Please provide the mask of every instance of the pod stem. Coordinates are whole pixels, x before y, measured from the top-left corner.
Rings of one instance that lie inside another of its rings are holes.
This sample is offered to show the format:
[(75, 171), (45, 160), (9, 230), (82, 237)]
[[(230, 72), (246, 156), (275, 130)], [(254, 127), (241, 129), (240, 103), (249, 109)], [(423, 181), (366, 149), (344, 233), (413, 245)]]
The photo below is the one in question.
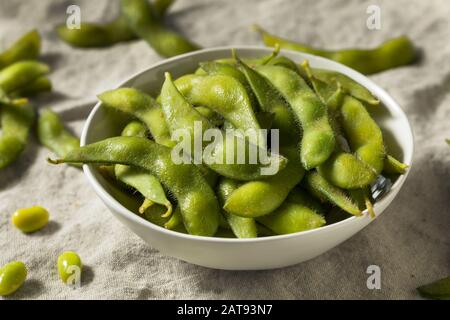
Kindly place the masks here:
[(364, 198), (365, 204), (371, 218), (374, 219), (376, 218), (376, 214), (374, 210), (373, 205), (369, 198), (366, 195)]
[(170, 202), (165, 205), (167, 209), (167, 211), (162, 215), (160, 216), (164, 218), (168, 218), (172, 215), (173, 209), (172, 204)]
[(142, 204), (139, 208), (139, 210), (138, 210), (140, 214), (144, 214), (146, 210), (155, 204), (152, 200), (148, 199), (145, 199)]

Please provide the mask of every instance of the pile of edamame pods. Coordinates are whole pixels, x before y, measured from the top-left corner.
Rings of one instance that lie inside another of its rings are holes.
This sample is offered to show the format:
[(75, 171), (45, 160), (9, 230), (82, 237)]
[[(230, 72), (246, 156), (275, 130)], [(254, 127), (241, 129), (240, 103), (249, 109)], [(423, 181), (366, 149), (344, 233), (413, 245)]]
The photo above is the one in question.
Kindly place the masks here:
[[(378, 99), (364, 87), (342, 74), (332, 71), (310, 68), (306, 60), (300, 65), (284, 56), (278, 56), (278, 48), (270, 55), (253, 59), (240, 59), (234, 50), (231, 58), (200, 63), (198, 69), (175, 80), (167, 72), (159, 97), (155, 98), (144, 92), (133, 88), (120, 88), (99, 94), (102, 107), (129, 115), (134, 119), (123, 128), (121, 136), (113, 137), (71, 150), (58, 160), (48, 160), (53, 163), (94, 163), (113, 184), (112, 194), (125, 205), (149, 221), (165, 228), (194, 235), (247, 238), (293, 233), (317, 228), (353, 215), (359, 216), (365, 208), (374, 216), (370, 187), (381, 177), (404, 173), (407, 166), (387, 153), (382, 132), (367, 109), (380, 107)], [(195, 124), (204, 129), (230, 130), (267, 129), (279, 129), (279, 153), (271, 152), (267, 137), (245, 138), (245, 146), (269, 150), (269, 162), (230, 163), (210, 160), (225, 159), (227, 134), (221, 143), (203, 142), (199, 149), (212, 149), (198, 161), (176, 163), (171, 155), (176, 143), (173, 133), (182, 128), (191, 133), (188, 144), (195, 145)], [(142, 195), (142, 205), (133, 207), (132, 196)], [(268, 164), (277, 164), (277, 169), (269, 174), (262, 173)]]
[(140, 38), (144, 40), (159, 54), (165, 57), (169, 57), (199, 49), (199, 46), (190, 41), (178, 33), (166, 27), (164, 23), (164, 19), (167, 11), (175, 0), (154, 0), (151, 4), (146, 0), (121, 0), (121, 12), (119, 16), (113, 20), (104, 24), (88, 23), (83, 23), (77, 28), (68, 28), (65, 24), (57, 27), (57, 31), (59, 38), (74, 47), (88, 48), (103, 47), (107, 47), (115, 44)]

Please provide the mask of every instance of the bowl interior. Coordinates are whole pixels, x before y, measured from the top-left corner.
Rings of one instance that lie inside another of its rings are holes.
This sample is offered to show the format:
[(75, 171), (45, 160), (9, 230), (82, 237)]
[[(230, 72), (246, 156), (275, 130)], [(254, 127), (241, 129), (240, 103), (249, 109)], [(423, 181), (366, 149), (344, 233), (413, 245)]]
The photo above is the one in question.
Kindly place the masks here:
[[(413, 134), (406, 116), (400, 107), (385, 91), (363, 75), (347, 67), (333, 61), (319, 57), (292, 51), (281, 50), (280, 55), (284, 55), (299, 63), (308, 58), (312, 67), (332, 70), (340, 72), (352, 78), (367, 88), (383, 102), (381, 106), (368, 107), (368, 110), (382, 129), (387, 149), (393, 156), (405, 163), (412, 165), (413, 148)], [(174, 78), (178, 77), (187, 73), (192, 73), (197, 67), (199, 62), (230, 57), (232, 48), (236, 48), (240, 58), (253, 58), (268, 54), (273, 51), (269, 48), (237, 46), (209, 49), (203, 50), (175, 57), (154, 65), (134, 76), (117, 87), (134, 87), (146, 92), (155, 97), (157, 96), (164, 80), (164, 72), (170, 72)], [(92, 143), (110, 137), (119, 135), (123, 127), (131, 120), (121, 113), (102, 108), (99, 102), (92, 111), (87, 120), (81, 138), (81, 145)], [(94, 167), (95, 166), (84, 166), (86, 174), (94, 180), (102, 188), (107, 191), (102, 194), (110, 201), (120, 202), (120, 200), (113, 196), (114, 192), (113, 188)], [(397, 192), (406, 178), (406, 173), (395, 180), (390, 191), (375, 203), (375, 212), (380, 203), (392, 192)], [(136, 215), (123, 206), (122, 211), (129, 215)], [(353, 217), (338, 223), (354, 219)]]

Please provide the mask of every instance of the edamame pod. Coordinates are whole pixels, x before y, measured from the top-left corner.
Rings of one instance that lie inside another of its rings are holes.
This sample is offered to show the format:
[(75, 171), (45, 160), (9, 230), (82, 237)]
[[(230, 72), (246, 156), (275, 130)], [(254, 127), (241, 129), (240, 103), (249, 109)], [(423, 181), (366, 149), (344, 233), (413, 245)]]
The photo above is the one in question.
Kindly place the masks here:
[(418, 291), (422, 297), (431, 299), (444, 300), (450, 300), (450, 277), (447, 277), (434, 282), (430, 284), (421, 286), (417, 288)]
[(37, 30), (32, 30), (24, 35), (20, 38), (7, 49), (0, 54), (0, 70), (12, 64), (22, 60), (32, 60), (36, 59), (39, 55), (41, 46), (41, 38)]
[[(234, 234), (239, 238), (252, 238), (257, 237), (257, 228), (255, 220), (251, 218), (242, 217), (223, 211), (223, 215), (230, 226)], [(226, 178), (222, 178), (217, 188), (217, 193), (219, 200), (220, 204), (223, 206), (226, 201), (233, 192), (239, 187), (240, 183), (234, 180)]]
[(2, 133), (0, 137), (0, 169), (4, 168), (9, 165), (14, 161), (15, 161), (25, 148), (28, 138), (29, 132), (34, 122), (35, 116), (34, 108), (30, 105), (19, 106), (21, 107), (6, 105), (2, 105), (0, 109), (1, 123), (1, 129)]
[(200, 49), (196, 44), (195, 44), (186, 39), (179, 34), (165, 27), (155, 16), (154, 10), (150, 4), (145, 0), (122, 0), (121, 3), (122, 12), (126, 19), (129, 27), (137, 35), (143, 39), (159, 54), (166, 57), (169, 57), (192, 51)]
[(302, 126), (303, 132), (303, 136), (301, 140), (300, 153), (302, 164), (308, 170), (316, 167), (325, 162), (329, 157), (333, 151), (335, 146), (335, 139), (334, 134), (329, 122), (327, 108), (299, 75), (293, 71), (279, 66), (266, 66), (259, 66), (255, 69), (268, 79), (282, 94), (291, 107), (295, 116)]
[(39, 140), (41, 144), (45, 146), (57, 155), (62, 157), (70, 151), (77, 147), (79, 147), (80, 143), (79, 139), (69, 132), (64, 126), (62, 121), (58, 115), (50, 109), (48, 108), (41, 111), (38, 119), (37, 128), (37, 135)]
[(11, 92), (10, 95), (12, 97), (32, 97), (41, 93), (46, 92), (50, 92), (52, 89), (52, 84), (50, 80), (50, 79), (45, 76), (40, 76), (23, 87)]
[(42, 63), (34, 61), (21, 61), (13, 64), (1, 70), (0, 71), (0, 86), (6, 93), (10, 93), (17, 90), (21, 89), (32, 83), (33, 81), (49, 72), (49, 67)]
[(206, 236), (213, 236), (217, 230), (220, 211), (218, 203), (214, 193), (195, 165), (189, 164), (174, 164), (171, 157), (171, 149), (144, 138), (134, 137), (113, 137), (74, 150), (61, 159), (48, 161), (56, 164), (66, 162), (120, 164), (131, 165), (147, 170), (158, 178), (161, 183), (166, 186), (176, 198), (180, 207), (185, 227), (190, 234)]
[(151, 96), (139, 90), (132, 88), (121, 88), (113, 90), (107, 91), (99, 95), (98, 98), (108, 107), (116, 109), (131, 115), (140, 120), (147, 125), (154, 140), (158, 143), (167, 146), (174, 146), (175, 144), (171, 139), (170, 132), (165, 119), (164, 114), (161, 108)]
[(333, 204), (341, 208), (350, 214), (358, 216), (361, 215), (361, 212), (356, 204), (346, 195), (344, 191), (335, 186), (330, 183), (319, 174), (315, 171), (311, 171), (306, 174), (306, 176), (304, 180), (306, 188), (314, 195), (323, 201), (328, 201)]
[(302, 166), (296, 148), (283, 148), (282, 153), (287, 157), (288, 162), (286, 167), (273, 176), (261, 181), (251, 181), (241, 185), (230, 194), (223, 207), (225, 211), (243, 217), (259, 217), (270, 213), (280, 206), (285, 200), (289, 193), (301, 180), (305, 172)]
[(0, 270), (0, 296), (6, 296), (11, 294), (18, 290), (22, 285), (25, 281), (27, 276), (27, 270), (25, 264), (19, 261), (13, 261), (3, 266)]
[(371, 74), (412, 63), (416, 58), (416, 51), (411, 41), (405, 36), (390, 39), (373, 49), (345, 49), (333, 51), (314, 48), (275, 36), (267, 32), (258, 26), (254, 26), (255, 31), (259, 32), (264, 43), (268, 46), (273, 46), (278, 45), (282, 48), (304, 52), (324, 57), (338, 62), (348, 66), (364, 74)]

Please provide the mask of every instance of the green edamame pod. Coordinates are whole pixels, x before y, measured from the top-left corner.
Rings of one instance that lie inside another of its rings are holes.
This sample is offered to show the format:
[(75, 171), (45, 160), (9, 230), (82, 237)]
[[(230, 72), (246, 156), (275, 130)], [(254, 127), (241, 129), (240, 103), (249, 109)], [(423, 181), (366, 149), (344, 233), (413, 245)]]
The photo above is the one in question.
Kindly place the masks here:
[(37, 124), (37, 135), (40, 142), (43, 145), (59, 156), (63, 157), (67, 153), (80, 145), (80, 140), (68, 131), (64, 126), (62, 121), (58, 115), (47, 107), (40, 112)]
[(36, 59), (39, 55), (41, 47), (41, 38), (37, 30), (32, 30), (24, 35), (20, 38), (7, 49), (0, 54), (0, 70), (10, 65), (19, 61), (26, 60), (32, 60)]
[(277, 209), (272, 213), (257, 218), (258, 221), (273, 231), (277, 234), (286, 234), (309, 230), (321, 227), (325, 224), (325, 218), (308, 207), (297, 203), (286, 201)]
[(175, 85), (181, 93), (191, 104), (205, 106), (215, 111), (221, 115), (237, 129), (245, 130), (257, 130), (256, 138), (249, 140), (254, 144), (265, 148), (265, 138), (259, 130), (261, 129), (254, 112), (250, 99), (244, 86), (237, 80), (231, 76), (219, 75), (208, 75), (204, 76), (198, 75), (186, 75), (175, 80)]
[(340, 109), (340, 122), (351, 149), (355, 153), (358, 158), (370, 166), (375, 172), (378, 177), (384, 167), (385, 151), (382, 134), (381, 130), (360, 101), (350, 96), (346, 96)]
[(296, 148), (285, 148), (281, 150), (288, 160), (287, 166), (275, 175), (260, 181), (251, 181), (241, 185), (230, 194), (223, 207), (225, 211), (243, 217), (259, 217), (270, 213), (280, 206), (285, 200), (290, 192), (301, 180), (305, 172), (301, 164)]
[(52, 84), (50, 80), (50, 79), (45, 76), (40, 76), (23, 87), (11, 92), (10, 95), (12, 97), (32, 97), (41, 93), (46, 92), (50, 92), (52, 89)]
[(303, 132), (303, 136), (301, 140), (300, 153), (303, 166), (308, 170), (318, 166), (327, 160), (333, 151), (335, 146), (335, 139), (334, 134), (329, 122), (327, 108), (299, 75), (291, 70), (282, 67), (264, 65), (266, 66), (259, 66), (255, 69), (264, 76), (279, 90), (291, 107), (295, 116), (302, 126)]
[(137, 35), (143, 39), (159, 54), (166, 57), (169, 57), (192, 51), (200, 49), (196, 44), (195, 44), (186, 39), (179, 34), (165, 27), (155, 15), (153, 7), (145, 0), (122, 0), (121, 3), (122, 12), (126, 19), (129, 27)]
[(279, 141), (281, 145), (297, 145), (300, 137), (300, 133), (298, 129), (294, 117), (290, 108), (283, 98), (280, 93), (269, 81), (254, 70), (241, 60), (237, 59), (238, 66), (239, 66), (246, 78), (258, 101), (260, 106), (263, 111), (273, 113), (272, 129), (279, 129)]
[(25, 281), (27, 276), (27, 270), (25, 264), (19, 261), (13, 261), (3, 266), (0, 270), (0, 296), (6, 296), (11, 294), (18, 290), (22, 285)]
[(28, 138), (29, 132), (34, 122), (35, 114), (33, 106), (29, 105), (19, 106), (21, 107), (6, 105), (2, 105), (0, 109), (1, 126), (2, 133), (0, 137), (0, 169), (4, 168), (9, 165), (14, 161), (15, 161), (25, 148)]
[(333, 51), (314, 48), (275, 36), (265, 31), (260, 26), (254, 26), (255, 31), (259, 32), (264, 43), (268, 46), (273, 46), (278, 45), (282, 48), (299, 51), (321, 56), (338, 62), (348, 66), (364, 74), (371, 74), (412, 63), (416, 57), (416, 51), (411, 41), (405, 36), (394, 38), (386, 41), (374, 49), (345, 49)]
[(418, 291), (421, 296), (425, 298), (440, 300), (450, 300), (450, 277), (447, 277), (434, 282), (430, 284), (421, 286), (417, 288)]
[(341, 208), (350, 214), (358, 216), (361, 215), (361, 212), (356, 204), (346, 195), (344, 191), (335, 186), (330, 183), (319, 174), (315, 171), (311, 171), (306, 174), (304, 181), (307, 190), (315, 196), (323, 201), (328, 201), (333, 204)]
[(67, 162), (115, 164), (122, 164), (134, 166), (147, 170), (157, 178), (176, 198), (180, 207), (185, 227), (190, 234), (206, 236), (213, 236), (218, 228), (220, 209), (215, 194), (196, 166), (191, 164), (174, 164), (171, 157), (171, 149), (144, 138), (134, 137), (114, 137), (73, 150), (62, 159), (48, 161), (55, 164)]
[(0, 71), (0, 87), (7, 93), (9, 93), (27, 86), (31, 83), (36, 79), (48, 73), (49, 71), (49, 67), (42, 63), (34, 61), (21, 61), (13, 64), (1, 70)]
[[(224, 211), (223, 214), (226, 220), (230, 226), (234, 234), (239, 238), (252, 238), (257, 237), (257, 229), (255, 220), (252, 218), (241, 217)], [(219, 203), (223, 206), (231, 194), (239, 187), (240, 183), (234, 180), (226, 178), (222, 178), (217, 188), (217, 194), (219, 199)]]
[(154, 0), (152, 4), (154, 10), (155, 16), (159, 18), (160, 19), (164, 18), (164, 17), (166, 13), (175, 1), (176, 0)]
[(24, 98), (13, 98), (10, 93), (9, 96), (0, 86), (0, 106), (5, 104), (10, 105), (16, 106), (18, 107), (29, 103), (28, 99)]
[(164, 114), (161, 108), (151, 96), (133, 88), (119, 88), (119, 89), (107, 91), (97, 96), (105, 105), (105, 106), (119, 110), (135, 117), (147, 125), (154, 140), (158, 143), (167, 146), (173, 146), (176, 144), (171, 139), (170, 132), (165, 119)]
[(383, 173), (384, 172), (388, 174), (404, 174), (409, 166), (399, 161), (392, 156), (391, 155), (387, 155), (384, 161)]
[(68, 44), (74, 47), (90, 48), (110, 46), (117, 43), (128, 41), (135, 39), (136, 37), (135, 33), (129, 28), (125, 17), (119, 15), (119, 17), (110, 22), (105, 24), (85, 23), (81, 23), (79, 29), (71, 29), (67, 28), (66, 24), (59, 25), (56, 29), (59, 38)]
[[(167, 198), (164, 190), (158, 179), (147, 171), (137, 167), (117, 164), (115, 167), (115, 175), (118, 180), (135, 189), (144, 196), (146, 200), (139, 209), (140, 214), (144, 214), (148, 208), (152, 206), (155, 203), (166, 207), (166, 211), (163, 215), (163, 217), (167, 217), (171, 215), (172, 211), (172, 204)], [(122, 130), (122, 136), (135, 137), (140, 137), (145, 138), (147, 130), (146, 126), (140, 122), (136, 121), (132, 121)]]

